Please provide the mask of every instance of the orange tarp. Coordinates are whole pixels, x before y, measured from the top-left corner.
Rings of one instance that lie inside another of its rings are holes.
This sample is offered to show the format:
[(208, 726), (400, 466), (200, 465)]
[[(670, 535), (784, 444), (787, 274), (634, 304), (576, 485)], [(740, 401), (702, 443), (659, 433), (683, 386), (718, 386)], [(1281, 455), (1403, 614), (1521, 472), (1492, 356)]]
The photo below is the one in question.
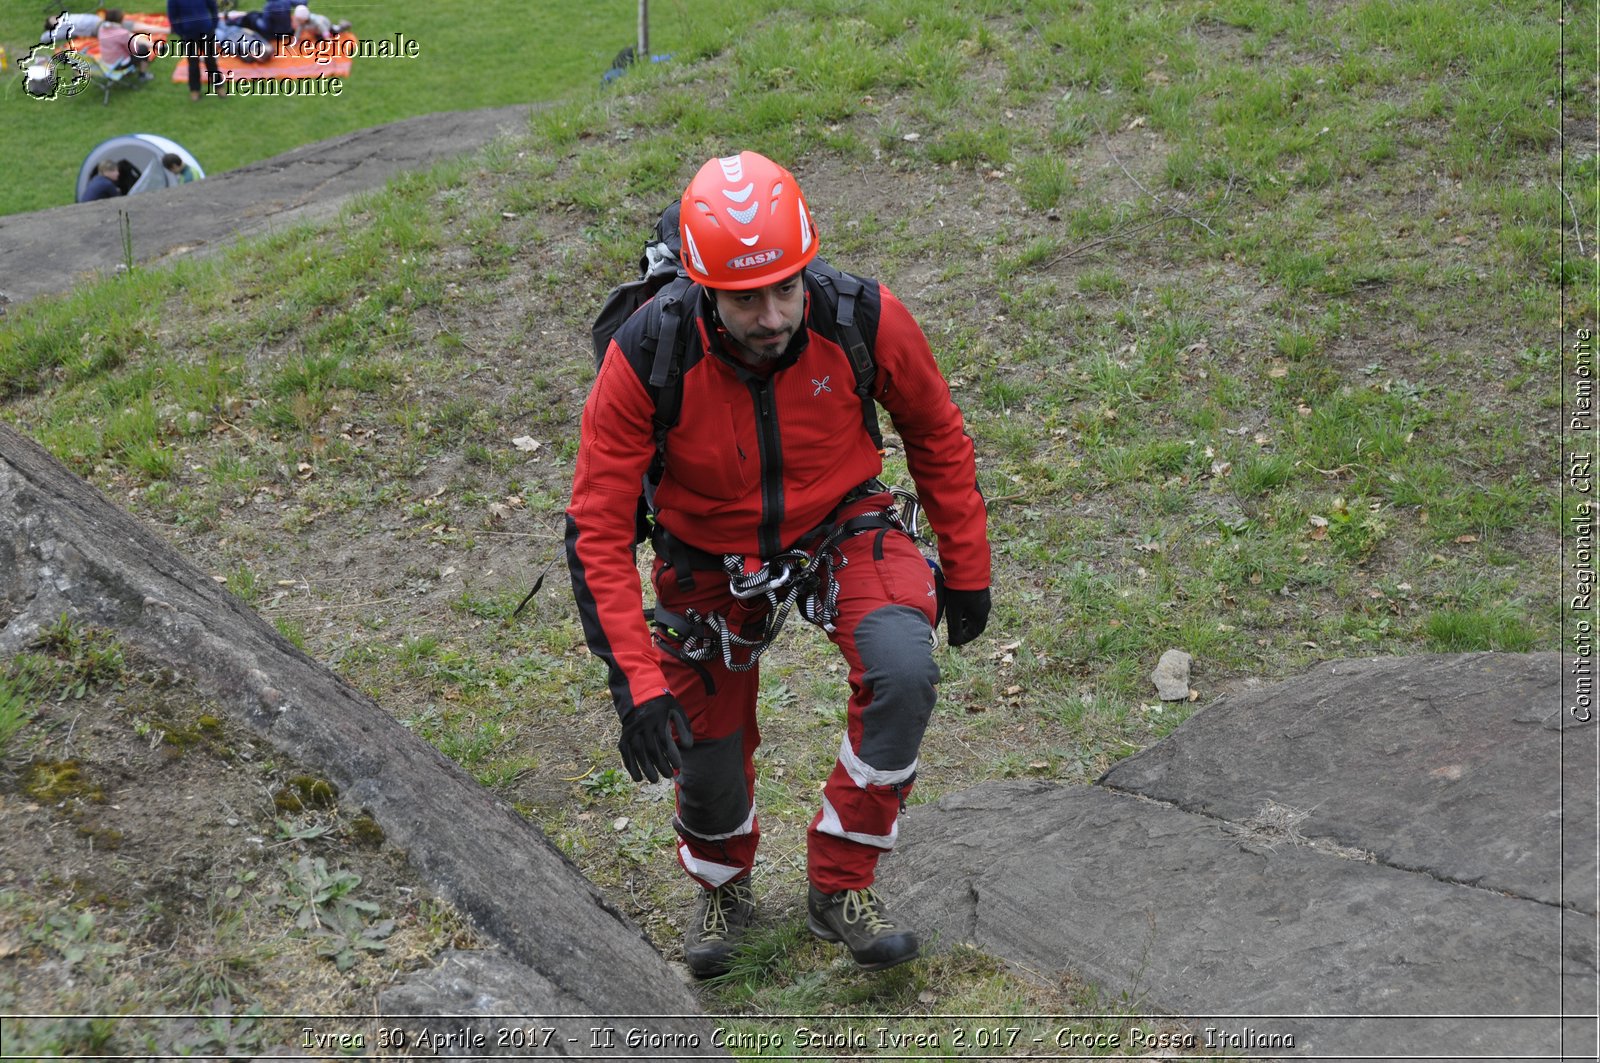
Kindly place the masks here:
[[(218, 56), (218, 67), (231, 80), (254, 79), (298, 79), (322, 77), (348, 77), (354, 61), (347, 54), (355, 52), (357, 37), (346, 31), (327, 42), (308, 41), (298, 42), (280, 50), (268, 61), (253, 64), (231, 56)], [(123, 23), (136, 32), (142, 30), (158, 41), (167, 40), (171, 26), (165, 14), (128, 13)], [(99, 61), (99, 44), (97, 38), (74, 38), (71, 43), (72, 48)], [(187, 60), (179, 55), (171, 79), (175, 83), (187, 83)]]
[[(303, 41), (279, 50), (273, 58), (264, 62), (252, 63), (230, 56), (219, 57), (218, 65), (225, 78), (232, 80), (257, 79), (294, 79), (349, 76), (354, 61), (344, 53), (354, 51), (357, 39), (347, 31), (326, 42)], [(174, 83), (187, 83), (187, 60), (179, 58), (171, 79)]]

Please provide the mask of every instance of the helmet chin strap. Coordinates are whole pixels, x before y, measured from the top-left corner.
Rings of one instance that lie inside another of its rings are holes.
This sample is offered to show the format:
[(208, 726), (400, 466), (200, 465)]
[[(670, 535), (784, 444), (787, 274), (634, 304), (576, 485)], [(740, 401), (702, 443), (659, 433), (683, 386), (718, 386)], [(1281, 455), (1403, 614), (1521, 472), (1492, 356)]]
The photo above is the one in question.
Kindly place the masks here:
[(710, 327), (709, 332), (712, 343), (721, 350), (723, 354), (742, 364), (745, 360), (739, 351), (739, 345), (727, 328), (720, 314), (717, 298), (714, 289), (702, 288), (703, 297), (707, 306), (707, 322)]
[(709, 305), (708, 322), (713, 340), (727, 353), (732, 354), (742, 362), (743, 358), (737, 352), (739, 345), (729, 330), (721, 316), (716, 295), (712, 289), (704, 289), (706, 300)]

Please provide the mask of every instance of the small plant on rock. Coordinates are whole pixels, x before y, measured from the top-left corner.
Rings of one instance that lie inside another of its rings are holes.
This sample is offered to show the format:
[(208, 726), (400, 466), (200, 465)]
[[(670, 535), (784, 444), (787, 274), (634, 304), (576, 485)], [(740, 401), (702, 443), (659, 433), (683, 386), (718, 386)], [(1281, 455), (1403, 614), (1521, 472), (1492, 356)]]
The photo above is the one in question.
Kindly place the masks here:
[(278, 903), (294, 912), (296, 927), (319, 940), (317, 953), (332, 960), (340, 971), (347, 970), (357, 962), (361, 951), (384, 951), (388, 946), (385, 940), (395, 929), (395, 920), (370, 921), (378, 912), (378, 905), (349, 896), (361, 881), (361, 877), (346, 869), (329, 870), (325, 858), (304, 856), (297, 862), (282, 866), (288, 877), (288, 895), (279, 897)]

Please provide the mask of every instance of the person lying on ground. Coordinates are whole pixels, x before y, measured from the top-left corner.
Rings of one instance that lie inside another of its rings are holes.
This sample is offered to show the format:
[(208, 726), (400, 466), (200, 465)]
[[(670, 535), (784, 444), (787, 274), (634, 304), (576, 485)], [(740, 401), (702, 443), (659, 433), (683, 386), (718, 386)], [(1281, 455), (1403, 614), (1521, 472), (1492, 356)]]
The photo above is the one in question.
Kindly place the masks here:
[(266, 0), (261, 9), (243, 12), (233, 12), (228, 15), (228, 20), (240, 24), (272, 41), (282, 38), (294, 38), (295, 28), (292, 17), (295, 0)]
[(73, 38), (95, 37), (103, 20), (98, 13), (76, 13), (62, 12), (57, 14), (46, 16), (44, 23), (44, 30), (40, 38), (40, 43), (51, 44), (63, 44)]
[[(51, 44), (64, 44), (74, 38), (92, 38), (97, 36), (104, 19), (100, 12), (72, 13), (63, 11), (47, 16), (44, 21), (44, 30), (40, 38), (40, 43)], [(167, 27), (124, 18), (123, 23), (131, 33), (164, 33)]]
[(215, 37), (218, 56), (231, 57), (247, 63), (256, 63), (268, 61), (277, 53), (272, 41), (238, 21), (223, 19), (215, 30)]
[(351, 23), (347, 20), (342, 20), (336, 23), (326, 16), (313, 12), (304, 3), (295, 6), (292, 12), (292, 22), (295, 29), (296, 41), (327, 41), (351, 28)]

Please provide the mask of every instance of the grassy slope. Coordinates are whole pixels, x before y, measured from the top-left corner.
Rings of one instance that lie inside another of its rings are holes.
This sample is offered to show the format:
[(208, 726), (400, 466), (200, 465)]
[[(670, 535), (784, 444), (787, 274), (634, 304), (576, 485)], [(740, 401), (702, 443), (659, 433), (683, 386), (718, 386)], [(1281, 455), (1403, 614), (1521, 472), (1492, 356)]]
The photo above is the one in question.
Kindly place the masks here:
[[(966, 651), (940, 653), (946, 676), (919, 800), (1003, 775), (1084, 781), (1181, 723), (1186, 706), (1155, 706), (1145, 675), (1169, 645), (1195, 653), (1202, 694), (1338, 656), (1473, 649), (1553, 649), (1558, 645), (1556, 438), (1565, 278), (1569, 321), (1594, 324), (1593, 262), (1561, 255), (1563, 165), (1584, 234), (1595, 233), (1593, 82), (1576, 70), (1558, 87), (1550, 74), (1561, 34), (1548, 4), (1351, 2), (1329, 10), (1236, 0), (928, 4), (897, 0), (806, 0), (761, 18), (693, 26), (682, 63), (630, 77), (626, 93), (578, 99), (535, 119), (531, 142), (406, 181), (356, 207), (338, 232), (314, 243), (287, 233), (216, 263), (193, 263), (20, 309), (0, 336), (0, 388), (6, 415), (175, 539), (307, 645), (537, 821), (671, 952), (688, 896), (670, 865), (669, 811), (612, 774), (614, 720), (568, 601), (552, 587), (515, 623), (507, 616), (554, 547), (587, 371), (586, 326), (604, 288), (627, 274), (651, 218), (705, 156), (746, 145), (787, 160), (805, 182), (832, 260), (886, 279), (923, 320), (977, 438), (997, 546), (997, 610), (989, 635)], [(902, 1013), (1063, 1006), (1078, 990), (1038, 994), (963, 953), (873, 980), (842, 969), (779, 914), (798, 900), (804, 821), (836, 740), (842, 679), (815, 633), (791, 629), (764, 669), (764, 901), (773, 912), (747, 975), (709, 994), (710, 1006), (766, 1012), (843, 1008)], [(541, 443), (531, 455), (509, 444), (525, 432)]]
[[(326, 137), (440, 109), (464, 109), (553, 99), (576, 88), (591, 89), (619, 49), (634, 41), (636, 4), (631, 0), (590, 0), (531, 4), (492, 2), (472, 6), (476, 21), (457, 5), (401, 0), (379, 3), (354, 1), (318, 6), (331, 16), (350, 19), (360, 37), (391, 40), (400, 32), (417, 42), (417, 59), (358, 61), (339, 98), (190, 100), (186, 85), (168, 81), (178, 59), (159, 59), (152, 69), (158, 78), (139, 91), (114, 93), (108, 106), (96, 90), (62, 101), (38, 102), (24, 94), (17, 64), (37, 39), (43, 22), (38, 3), (10, 4), (0, 10), (0, 39), (14, 63), (0, 78), (0, 105), (9, 141), (28, 145), (26, 169), (13, 167), (0, 183), (0, 215), (71, 203), (78, 169), (90, 148), (111, 135), (143, 131), (168, 136), (187, 147), (210, 173), (216, 173)], [(686, 33), (683, 5), (657, 4), (652, 21), (652, 49), (670, 53)], [(166, 11), (163, 3), (126, 6), (125, 11)]]

